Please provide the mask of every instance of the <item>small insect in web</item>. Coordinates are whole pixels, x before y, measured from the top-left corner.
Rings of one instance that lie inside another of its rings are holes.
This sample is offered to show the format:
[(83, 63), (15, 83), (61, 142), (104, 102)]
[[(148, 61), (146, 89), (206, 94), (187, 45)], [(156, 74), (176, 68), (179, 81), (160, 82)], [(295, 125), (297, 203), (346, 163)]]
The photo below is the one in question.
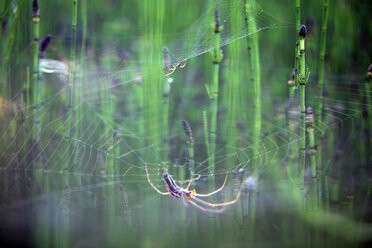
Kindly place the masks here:
[[(233, 200), (220, 203), (212, 203), (199, 199), (199, 197), (208, 197), (215, 194), (219, 192), (223, 189), (225, 185), (227, 180), (228, 174), (227, 174), (221, 187), (216, 190), (206, 194), (202, 194), (196, 193), (195, 189), (189, 190), (192, 180), (190, 180), (186, 188), (182, 188), (177, 186), (171, 175), (169, 175), (166, 171), (163, 175), (163, 181), (167, 184), (168, 192), (163, 192), (154, 186), (150, 179), (147, 167), (146, 165), (146, 170), (147, 178), (149, 183), (159, 194), (164, 195), (169, 195), (173, 198), (182, 198), (186, 207), (188, 205), (187, 203), (193, 204), (192, 205), (201, 210), (207, 212), (212, 212), (219, 213), (223, 212), (226, 208), (226, 206), (231, 205), (237, 202), (239, 198), (244, 185), (241, 186)], [(215, 208), (220, 207), (222, 208)]]
[(182, 60), (181, 62), (175, 65), (171, 65), (170, 67), (164, 67), (164, 74), (165, 72), (164, 76), (168, 76), (174, 73), (174, 71), (178, 68), (184, 68), (186, 65), (186, 60)]
[(184, 68), (186, 65), (186, 60), (182, 60), (182, 61), (174, 65), (171, 65), (171, 61), (170, 54), (171, 53), (167, 47), (164, 47), (163, 50), (163, 64), (164, 76), (168, 76), (174, 73), (174, 71), (178, 68)]

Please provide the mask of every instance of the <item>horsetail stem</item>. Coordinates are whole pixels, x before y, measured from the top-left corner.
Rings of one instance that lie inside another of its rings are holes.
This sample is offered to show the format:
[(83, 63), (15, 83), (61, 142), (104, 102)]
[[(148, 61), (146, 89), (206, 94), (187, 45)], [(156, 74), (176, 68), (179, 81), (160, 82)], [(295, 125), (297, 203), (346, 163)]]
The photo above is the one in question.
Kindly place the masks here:
[(301, 24), (301, 2), (300, 0), (296, 0), (296, 24), (297, 34), (300, 30)]
[[(34, 47), (33, 54), (33, 80), (35, 86), (37, 83), (38, 67), (38, 63), (39, 43), (39, 29), (40, 15), (40, 11), (39, 7), (38, 0), (33, 0), (32, 7), (32, 15), (34, 34), (33, 43)], [(34, 92), (34, 105), (36, 102), (36, 92)]]
[(295, 75), (295, 91), (299, 86), (298, 78), (299, 70), (299, 62), (300, 58), (299, 47), (299, 42), (296, 42), (295, 47), (295, 69), (294, 67)]
[[(296, 27), (297, 33), (299, 33), (301, 25), (301, 0), (296, 0)], [(299, 52), (299, 40), (298, 38), (296, 43), (295, 60), (295, 65), (296, 83), (296, 87), (298, 87), (298, 83), (297, 76), (299, 72), (298, 73), (300, 55)]]
[(306, 139), (306, 126), (305, 122), (306, 112), (306, 98), (305, 100), (306, 94), (305, 88), (308, 80), (309, 73), (306, 73), (305, 66), (306, 68), (305, 59), (305, 39), (307, 31), (306, 26), (302, 25), (299, 32), (299, 37), (300, 43), (299, 41), (300, 47), (299, 45), (300, 51), (299, 49), (300, 57), (300, 73), (299, 77), (300, 97), (300, 104), (301, 120), (300, 130), (301, 144), (300, 149), (301, 147), (300, 166), (300, 171), (304, 174), (305, 164)]
[[(39, 66), (38, 67), (37, 75), (36, 90), (36, 119), (37, 129), (36, 127), (37, 132), (37, 136), (38, 138), (41, 132), (40, 105), (43, 93), (42, 81), (43, 79), (43, 73)], [(42, 40), (39, 47), (38, 59), (39, 63), (45, 56), (46, 51), (50, 43), (51, 39), (51, 35), (47, 34)]]
[(254, 139), (253, 137), (254, 152), (253, 157), (256, 158), (259, 156), (260, 145), (261, 127), (261, 84), (260, 63), (259, 50), (258, 37), (256, 33), (257, 31), (256, 23), (254, 19), (254, 15), (252, 5), (248, 3), (248, 0), (247, 0), (245, 6), (245, 10), (248, 17), (248, 25), (249, 33), (254, 34), (251, 38), (251, 45), (248, 46), (252, 48), (251, 49), (250, 61), (251, 67), (250, 71), (252, 74), (253, 85), (254, 91), (254, 112), (255, 110), (254, 119)]
[(324, 80), (325, 62), (326, 40), (327, 33), (328, 13), (328, 0), (324, 0), (323, 14), (322, 27), (321, 40), (320, 55), (319, 66), (318, 87), (318, 103), (316, 117), (317, 115), (317, 120), (319, 124), (322, 122), (323, 97), (324, 87)]
[(36, 108), (35, 113), (35, 119), (34, 121), (36, 125), (35, 131), (33, 134), (35, 140), (40, 134), (41, 130), (40, 125), (39, 100), (41, 93), (41, 87), (40, 82), (38, 78), (39, 73), (39, 30), (40, 14), (40, 10), (38, 2), (38, 0), (33, 0), (32, 7), (32, 16), (34, 33), (33, 44), (33, 82), (36, 87), (36, 90), (33, 90), (33, 103)]
[(309, 135), (309, 150), (311, 162), (312, 174), (314, 177), (317, 176), (316, 159), (315, 140), (314, 127), (314, 114), (313, 110), (309, 105), (306, 110), (306, 129)]
[(189, 155), (189, 171), (194, 171), (194, 139), (192, 134), (192, 130), (190, 126), (186, 120), (182, 120), (182, 124), (185, 134), (187, 138), (188, 151)]
[[(162, 100), (163, 106), (162, 113), (163, 127), (164, 133), (163, 137), (164, 153), (163, 160), (166, 160), (168, 156), (168, 141), (169, 129), (168, 131), (169, 126), (168, 122), (169, 108), (169, 97), (172, 78), (168, 76), (166, 76), (163, 82), (162, 93), (163, 102)], [(170, 68), (171, 64), (170, 60), (169, 51), (167, 47), (163, 47), (163, 65), (164, 71), (165, 71)]]
[(290, 102), (292, 102), (294, 94), (295, 86), (295, 69), (293, 69), (289, 79), (288, 81), (289, 91), (289, 98)]
[[(13, 49), (14, 43), (15, 38), (17, 34), (17, 22), (19, 18), (22, 2), (23, 1), (18, 1), (18, 5), (19, 5), (16, 9), (14, 15), (13, 24), (8, 41), (6, 53), (5, 60), (2, 64), (2, 66), (0, 78), (0, 84), (1, 86), (0, 91), (4, 97), (4, 98), (9, 97), (10, 97), (10, 87), (6, 87), (7, 77), (8, 68), (9, 62), (10, 61)], [(6, 23), (5, 25), (5, 30), (6, 28)]]
[[(323, 114), (324, 87), (324, 80), (325, 62), (326, 40), (327, 34), (328, 12), (328, 0), (324, 0), (323, 11), (322, 27), (320, 53), (319, 63), (318, 84), (318, 102), (317, 106), (316, 115), (317, 122), (319, 126), (322, 124)], [(318, 151), (317, 158), (318, 167), (322, 165), (322, 148), (323, 150), (322, 143), (324, 134), (322, 131), (317, 138)], [(328, 184), (328, 177), (324, 175), (324, 180), (322, 180), (324, 183), (324, 189)]]
[(203, 113), (203, 123), (204, 129), (205, 143), (208, 157), (210, 157), (210, 150), (209, 139), (208, 124), (207, 111), (204, 110)]
[(211, 104), (211, 120), (210, 139), (211, 137), (210, 146), (210, 150), (209, 155), (210, 153), (209, 165), (211, 168), (213, 174), (215, 169), (214, 165), (216, 145), (216, 134), (217, 124), (218, 102), (219, 80), (219, 65), (223, 58), (223, 54), (220, 48), (220, 32), (222, 32), (223, 28), (220, 24), (220, 15), (218, 10), (215, 10), (215, 24), (213, 28), (215, 35), (215, 48), (211, 51), (213, 67), (213, 84), (211, 88), (210, 96)]

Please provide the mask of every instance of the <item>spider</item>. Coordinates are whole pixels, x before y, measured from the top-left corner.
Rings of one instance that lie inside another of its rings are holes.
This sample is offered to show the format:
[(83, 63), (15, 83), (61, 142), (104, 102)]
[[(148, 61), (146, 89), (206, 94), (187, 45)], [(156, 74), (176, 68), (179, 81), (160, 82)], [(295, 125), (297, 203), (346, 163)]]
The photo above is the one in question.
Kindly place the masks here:
[(179, 64), (173, 65), (170, 67), (165, 67), (164, 70), (166, 73), (165, 72), (164, 76), (168, 76), (174, 73), (174, 72), (178, 67), (183, 68), (186, 66), (186, 60), (182, 60)]
[[(236, 196), (233, 200), (221, 203), (210, 203), (206, 201), (200, 199), (197, 197), (208, 197), (216, 193), (217, 193), (223, 189), (227, 180), (227, 173), (223, 183), (221, 187), (214, 191), (206, 194), (202, 194), (196, 193), (195, 189), (189, 190), (192, 180), (190, 180), (186, 188), (181, 188), (177, 186), (171, 175), (165, 172), (163, 175), (163, 178), (166, 184), (167, 184), (168, 192), (163, 192), (156, 188), (151, 181), (149, 175), (148, 170), (146, 165), (146, 170), (147, 178), (149, 183), (159, 194), (164, 195), (169, 195), (173, 198), (182, 198), (184, 202), (185, 206), (188, 206), (187, 202), (188, 203), (203, 211), (210, 212), (214, 212), (219, 213), (225, 210), (226, 206), (234, 204), (239, 199), (243, 184), (240, 188)], [(216, 207), (222, 207), (217, 209), (210, 209)], [(205, 206), (212, 207), (207, 209)], [(204, 205), (198, 205), (202, 203)]]

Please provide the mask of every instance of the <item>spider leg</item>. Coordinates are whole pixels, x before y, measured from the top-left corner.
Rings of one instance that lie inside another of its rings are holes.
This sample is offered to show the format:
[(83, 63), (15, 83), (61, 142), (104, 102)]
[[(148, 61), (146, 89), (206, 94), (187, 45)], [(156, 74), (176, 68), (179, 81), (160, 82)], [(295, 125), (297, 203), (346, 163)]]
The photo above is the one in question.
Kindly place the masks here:
[(172, 69), (167, 69), (170, 71), (162, 76), (168, 76), (172, 74), (173, 74), (177, 67), (175, 66), (174, 65)]
[(189, 199), (186, 200), (193, 205), (195, 207), (203, 211), (208, 212), (221, 213), (225, 211), (226, 207), (223, 207), (219, 209), (208, 209), (204, 207), (203, 207), (198, 204), (194, 202)]
[(201, 197), (207, 197), (219, 192), (220, 191), (223, 189), (227, 180), (228, 175), (226, 172), (226, 176), (224, 181), (221, 187), (218, 189), (210, 193), (204, 194), (195, 193), (194, 196)]
[(193, 179), (192, 180), (192, 175), (191, 178), (190, 177), (189, 182), (186, 188), (186, 190), (187, 192), (191, 184)]
[(169, 195), (169, 192), (162, 192), (154, 186), (152, 182), (151, 183), (150, 178), (148, 172), (147, 166), (145, 167), (146, 171), (147, 177), (149, 183), (159, 194), (164, 195)]
[[(205, 201), (198, 198), (197, 198), (195, 194), (191, 196), (193, 199), (199, 202), (211, 207), (226, 206), (231, 205), (235, 203), (236, 203), (240, 196), (242, 190), (245, 184), (243, 183), (242, 183), (234, 199), (233, 200), (221, 203), (210, 203)], [(245, 182), (245, 179), (242, 181)]]
[(187, 199), (188, 198), (182, 197), (183, 203), (185, 207), (189, 207), (188, 203), (186, 202), (188, 202)]
[(181, 62), (179, 66), (180, 68), (184, 68), (186, 65), (187, 60), (185, 60)]

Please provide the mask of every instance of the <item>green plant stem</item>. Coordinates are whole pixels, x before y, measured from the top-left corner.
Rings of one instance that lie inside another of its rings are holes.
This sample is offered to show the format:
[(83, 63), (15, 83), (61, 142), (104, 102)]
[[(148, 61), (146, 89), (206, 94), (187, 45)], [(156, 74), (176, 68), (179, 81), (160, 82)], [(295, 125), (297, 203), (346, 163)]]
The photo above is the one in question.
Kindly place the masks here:
[[(252, 72), (252, 76), (254, 92), (254, 138), (253, 142), (254, 146), (254, 152), (253, 157), (256, 158), (259, 156), (260, 147), (261, 125), (261, 108), (262, 110), (261, 103), (261, 84), (260, 63), (258, 37), (256, 33), (257, 29), (255, 21), (254, 16), (252, 5), (253, 4), (246, 0), (246, 12), (248, 16), (248, 25), (249, 33), (253, 34), (251, 38), (251, 46), (248, 47), (252, 47), (250, 56), (251, 60), (251, 67), (250, 72)], [(255, 164), (257, 167), (258, 163)]]
[[(168, 118), (169, 112), (169, 97), (172, 79), (171, 77), (167, 76), (163, 78), (162, 87), (162, 116), (163, 136), (162, 140), (163, 146), (163, 154), (162, 159), (163, 161), (167, 161), (168, 157), (168, 147), (169, 141), (168, 143), (169, 137), (168, 138), (169, 132), (169, 116)], [(163, 53), (164, 67), (165, 70), (170, 67), (170, 63), (169, 52), (168, 48), (164, 47), (163, 49)]]
[[(151, 144), (156, 144), (156, 149), (161, 150), (163, 136), (158, 134), (163, 133), (162, 124), (162, 90), (164, 77), (159, 73), (163, 68), (163, 58), (162, 49), (164, 44), (163, 41), (163, 33), (165, 10), (166, 5), (164, 0), (153, 1), (151, 0), (145, 0), (140, 3), (143, 27), (144, 39), (143, 48), (141, 52), (141, 56), (143, 59), (148, 61), (148, 64), (143, 66), (142, 69), (143, 74), (148, 75), (154, 75), (151, 77), (142, 77), (143, 109), (143, 115), (144, 119), (143, 126), (145, 133), (149, 139), (145, 140)], [(152, 154), (150, 160), (159, 164), (161, 161), (161, 153)], [(155, 9), (158, 11), (153, 11)]]
[(7, 72), (9, 63), (13, 48), (15, 36), (16, 36), (17, 24), (22, 6), (22, 0), (18, 0), (18, 6), (16, 12), (14, 16), (14, 20), (12, 30), (9, 37), (5, 60), (2, 67), (1, 86), (1, 92), (4, 98), (6, 98), (10, 96), (10, 87), (8, 88), (6, 87), (7, 77)]
[[(34, 32), (34, 36), (33, 43), (34, 47), (33, 54), (33, 81), (35, 86), (37, 84), (38, 66), (38, 61), (39, 43), (39, 18), (33, 20)], [(34, 93), (34, 105), (36, 102), (36, 92), (34, 91), (35, 95)]]
[[(301, 0), (296, 0), (296, 26), (297, 34), (298, 34), (300, 29), (301, 23)], [(295, 66), (296, 82), (296, 86), (297, 88), (299, 84), (298, 79), (298, 72), (300, 56), (299, 51), (299, 39), (297, 38), (296, 48), (295, 59)]]
[[(79, 74), (79, 78), (83, 78), (84, 68), (85, 52), (86, 48), (87, 34), (87, 0), (81, 0), (80, 3), (80, 12), (81, 18), (82, 32), (81, 47), (79, 57), (80, 55), (79, 69), (80, 67)], [(78, 119), (83, 113), (83, 109), (81, 97), (77, 96), (78, 106)], [(78, 136), (82, 131), (83, 133), (84, 127), (85, 125), (79, 125), (78, 132)], [(81, 85), (86, 83), (86, 81), (84, 80), (80, 80)], [(88, 84), (87, 87), (89, 87)]]
[(210, 152), (209, 154), (210, 150), (209, 139), (208, 124), (207, 111), (204, 110), (203, 113), (203, 121), (204, 129), (205, 143), (208, 157), (210, 157)]
[(300, 58), (299, 47), (299, 42), (296, 42), (295, 53), (295, 78), (294, 91), (298, 89), (299, 85), (298, 79), (299, 79), (298, 75), (299, 71), (299, 62)]
[(219, 85), (219, 67), (223, 57), (222, 51), (220, 48), (220, 33), (222, 30), (222, 26), (219, 26), (219, 14), (216, 9), (216, 24), (214, 28), (215, 38), (215, 46), (211, 53), (212, 53), (213, 73), (213, 83), (211, 89), (210, 95), (211, 105), (211, 119), (210, 140), (211, 138), (210, 145), (210, 149), (209, 166), (212, 173), (214, 173), (215, 169), (215, 163), (216, 141), (217, 121), (218, 107)]
[(210, 135), (210, 140), (211, 138), (210, 145), (210, 158), (209, 163), (211, 167), (213, 172), (214, 172), (214, 165), (216, 146), (216, 136), (217, 122), (218, 102), (218, 95), (219, 67), (219, 63), (218, 65), (217, 63), (213, 65), (213, 91), (211, 101), (211, 119), (210, 124), (211, 122)]
[(26, 106), (28, 107), (30, 104), (30, 68), (31, 67), (27, 66), (26, 73), (27, 77), (26, 75)]
[(39, 99), (38, 95), (42, 94), (40, 93), (42, 92), (38, 92), (39, 88), (40, 88), (38, 84), (39, 66), (39, 28), (40, 18), (38, 17), (34, 17), (33, 20), (33, 29), (34, 33), (33, 44), (33, 79), (34, 87), (36, 87), (36, 90), (33, 90), (33, 103), (35, 110), (35, 118), (34, 120), (36, 128), (34, 129), (33, 138), (36, 139), (40, 134), (40, 118), (38, 108), (39, 110)]
[(72, 19), (72, 36), (71, 40), (70, 57), (70, 63), (71, 71), (69, 80), (68, 91), (68, 107), (69, 111), (68, 116), (68, 123), (67, 128), (69, 128), (68, 133), (69, 138), (70, 136), (70, 140), (73, 136), (73, 131), (74, 109), (74, 95), (75, 73), (76, 73), (75, 69), (75, 65), (76, 61), (75, 62), (76, 52), (76, 42), (77, 20), (77, 0), (72, 0), (72, 8), (73, 12)]
[(307, 128), (307, 130), (309, 138), (309, 147), (310, 159), (312, 175), (312, 187), (313, 197), (312, 202), (314, 206), (316, 210), (318, 206), (318, 198), (319, 194), (318, 190), (318, 180), (319, 176), (317, 173), (317, 157), (316, 159), (317, 152), (315, 149), (315, 139), (314, 128), (315, 127), (311, 126)]
[(301, 24), (301, 2), (300, 0), (296, 0), (296, 25), (297, 33), (299, 32)]
[(318, 123), (321, 124), (322, 120), (323, 101), (324, 83), (325, 60), (326, 42), (327, 31), (328, 13), (328, 0), (324, 0), (322, 27), (321, 39), (320, 56), (319, 65), (318, 92), (318, 104), (316, 114)]
[(309, 148), (311, 164), (313, 178), (317, 176), (317, 170), (316, 163), (317, 165), (316, 156), (315, 143), (315, 139), (314, 128), (312, 127), (308, 128), (307, 129), (309, 136)]
[(163, 86), (163, 94), (162, 92), (163, 104), (162, 116), (163, 122), (163, 141), (162, 139), (163, 145), (163, 161), (166, 161), (168, 156), (168, 142), (169, 136), (168, 138), (169, 132), (168, 116), (169, 114), (169, 102), (170, 86), (168, 82), (168, 80), (171, 78), (167, 77), (164, 79)]
[(305, 100), (306, 94), (306, 85), (308, 78), (308, 74), (306, 74), (305, 53), (305, 46), (306, 28), (305, 26), (301, 26), (299, 34), (300, 42), (299, 41), (300, 64), (300, 76), (299, 80), (300, 94), (300, 111), (301, 117), (300, 124), (301, 122), (300, 129), (300, 133), (301, 143), (300, 150), (301, 148), (300, 157), (300, 173), (302, 179), (305, 171), (305, 166), (306, 144), (306, 121), (305, 123), (306, 115), (306, 98)]

